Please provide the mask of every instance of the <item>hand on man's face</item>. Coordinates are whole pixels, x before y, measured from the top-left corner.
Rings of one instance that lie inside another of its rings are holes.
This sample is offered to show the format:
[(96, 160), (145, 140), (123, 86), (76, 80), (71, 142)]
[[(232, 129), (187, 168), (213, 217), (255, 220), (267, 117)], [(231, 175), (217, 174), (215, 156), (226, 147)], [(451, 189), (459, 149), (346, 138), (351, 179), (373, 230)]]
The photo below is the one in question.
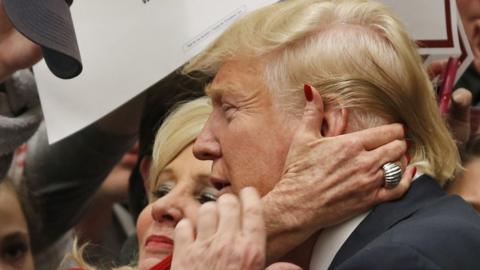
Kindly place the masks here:
[(4, 81), (11, 74), (18, 70), (30, 67), (41, 59), (42, 55), (40, 47), (25, 37), (14, 28), (7, 15), (3, 4), (3, 0), (0, 0), (0, 83)]
[[(416, 170), (414, 166), (407, 166), (408, 160), (406, 155), (405, 130), (401, 124), (393, 124), (330, 137), (323, 137), (321, 133), (321, 124), (324, 118), (323, 101), (317, 90), (310, 93), (301, 124), (297, 129), (286, 160), (283, 177), (269, 193), (263, 197), (265, 219), (269, 238), (267, 249), (267, 262), (272, 262), (285, 254), (289, 249), (303, 242), (314, 233), (322, 229), (339, 223), (366, 211), (377, 204), (400, 198), (408, 189)], [(384, 188), (384, 173), (381, 166), (388, 162), (397, 162), (402, 164), (403, 177), (396, 188)]]

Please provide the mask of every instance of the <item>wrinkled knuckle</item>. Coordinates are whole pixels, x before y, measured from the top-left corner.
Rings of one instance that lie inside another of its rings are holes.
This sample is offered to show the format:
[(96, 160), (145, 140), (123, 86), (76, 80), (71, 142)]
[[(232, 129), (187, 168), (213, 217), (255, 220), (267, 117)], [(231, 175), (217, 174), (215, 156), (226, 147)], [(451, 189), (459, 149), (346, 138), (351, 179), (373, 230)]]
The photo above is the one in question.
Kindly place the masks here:
[(248, 243), (246, 251), (247, 251), (247, 255), (245, 257), (246, 263), (249, 267), (249, 269), (259, 269), (263, 267), (265, 263), (266, 257), (265, 250), (253, 243)]
[(261, 205), (249, 205), (244, 208), (244, 211), (245, 215), (252, 217), (258, 217), (262, 216), (263, 213)]
[(357, 162), (357, 170), (363, 174), (366, 174), (370, 172), (371, 167), (371, 163), (370, 159), (363, 157), (364, 158), (359, 158)]
[(232, 253), (232, 243), (230, 243), (226, 241), (221, 241), (223, 242), (218, 243), (213, 247), (211, 249), (211, 254), (213, 257), (214, 258), (223, 258), (226, 256), (227, 256)]
[(348, 142), (349, 140), (349, 144), (352, 149), (357, 149), (362, 148), (363, 145), (361, 139), (359, 137), (355, 136), (350, 136)]
[(232, 249), (230, 254), (229, 255), (229, 263), (241, 264), (241, 262), (242, 262), (246, 252), (246, 250), (244, 249), (234, 248), (236, 249)]
[(373, 177), (365, 176), (366, 177), (361, 177), (359, 180), (359, 188), (365, 192), (369, 192), (374, 185), (376, 181), (375, 180)]
[(220, 206), (225, 207), (231, 209), (235, 209), (239, 207), (239, 202), (236, 196), (232, 194), (227, 194), (229, 193), (222, 195), (218, 200), (219, 207)]

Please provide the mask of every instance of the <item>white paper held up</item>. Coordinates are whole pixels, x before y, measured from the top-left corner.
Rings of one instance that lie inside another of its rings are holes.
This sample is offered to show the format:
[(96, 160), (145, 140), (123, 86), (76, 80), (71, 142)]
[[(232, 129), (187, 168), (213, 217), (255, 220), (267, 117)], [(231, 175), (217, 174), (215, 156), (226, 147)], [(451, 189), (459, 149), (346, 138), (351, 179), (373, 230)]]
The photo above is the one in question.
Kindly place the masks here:
[(140, 93), (173, 71), (199, 52), (233, 22), (249, 11), (276, 2), (272, 0), (200, 0), (152, 0), (145, 3), (140, 0), (106, 0), (98, 1), (86, 0), (84, 1), (75, 1), (71, 8), (84, 67), (81, 75), (71, 80), (62, 80), (53, 76), (43, 61), (36, 65), (34, 69), (47, 127), (49, 142), (53, 143), (77, 131), (102, 117)]

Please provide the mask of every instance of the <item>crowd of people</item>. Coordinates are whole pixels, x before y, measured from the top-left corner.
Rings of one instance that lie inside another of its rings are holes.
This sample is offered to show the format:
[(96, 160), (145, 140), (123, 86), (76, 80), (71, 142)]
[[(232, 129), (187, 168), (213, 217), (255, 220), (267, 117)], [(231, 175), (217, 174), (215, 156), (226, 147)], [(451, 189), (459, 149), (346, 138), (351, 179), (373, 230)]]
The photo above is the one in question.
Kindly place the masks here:
[[(0, 270), (76, 269), (157, 270), (164, 269), (181, 270), (408, 269), (480, 269), (480, 259), (475, 254), (480, 248), (480, 150), (480, 134), (472, 106), (479, 105), (478, 92), (480, 81), (480, 6), (477, 0), (456, 0), (469, 41), (476, 58), (456, 87), (448, 114), (440, 114), (432, 80), (445, 69), (445, 62), (437, 62), (426, 68), (414, 43), (401, 22), (387, 7), (373, 0), (284, 0), (251, 12), (236, 21), (211, 44), (183, 66), (141, 94), (94, 123), (55, 144), (49, 145), (31, 66), (43, 57), (54, 74), (61, 78), (73, 78), (83, 71), (69, 10), (72, 1), (0, 0)], [(52, 11), (67, 22), (51, 33), (51, 21), (45, 20)]]

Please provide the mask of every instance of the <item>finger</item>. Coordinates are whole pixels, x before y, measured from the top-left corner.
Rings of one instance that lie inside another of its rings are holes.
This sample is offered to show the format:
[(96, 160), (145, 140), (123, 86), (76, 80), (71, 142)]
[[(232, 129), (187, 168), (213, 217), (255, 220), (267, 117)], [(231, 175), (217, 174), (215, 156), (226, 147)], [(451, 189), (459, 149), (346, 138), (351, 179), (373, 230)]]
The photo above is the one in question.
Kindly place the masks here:
[(194, 229), (192, 224), (188, 219), (184, 218), (176, 225), (174, 233), (174, 254), (178, 255), (182, 253), (182, 251), (187, 250), (186, 246), (187, 247), (193, 243), (194, 239)]
[(227, 239), (233, 239), (234, 235), (240, 230), (240, 204), (236, 196), (232, 194), (224, 194), (218, 199), (217, 204), (219, 216), (218, 227), (218, 234)]
[(263, 217), (263, 210), (261, 200), (259, 195), (255, 188), (251, 187), (247, 187), (240, 192), (240, 196), (242, 204), (242, 219), (243, 231), (244, 235), (249, 237), (255, 240), (256, 245), (263, 246), (266, 244), (266, 232), (265, 225)]
[(366, 129), (359, 131), (342, 135), (340, 136), (347, 138), (351, 138), (355, 140), (359, 140), (363, 146), (367, 150), (372, 150), (388, 143), (396, 140), (400, 140), (404, 138), (406, 132), (405, 128), (402, 124), (394, 123), (396, 124), (385, 125), (377, 127)]
[(390, 201), (392, 200), (401, 198), (409, 188), (416, 173), (416, 167), (412, 166), (411, 166), (409, 167), (408, 167), (403, 175), (401, 180), (399, 184), (395, 188), (389, 189), (383, 187), (378, 191), (377, 196), (378, 203), (383, 202)]
[(289, 263), (279, 262), (281, 263), (276, 263), (269, 266), (264, 270), (302, 270), (302, 268), (296, 265)]
[(309, 85), (305, 84), (304, 87), (305, 96), (307, 101), (306, 104), (302, 119), (302, 126), (303, 130), (307, 132), (311, 132), (315, 137), (321, 137), (321, 132), (320, 132), (324, 116), (324, 111), (323, 100), (321, 96), (316, 89)]
[(472, 101), (472, 96), (471, 92), (463, 88), (462, 88), (455, 90), (452, 96), (452, 105), (451, 109), (450, 116), (451, 117), (459, 121), (466, 123), (470, 123), (470, 109)]
[(216, 233), (218, 224), (218, 211), (217, 206), (215, 202), (207, 202), (201, 206), (198, 213), (197, 224), (197, 240), (205, 240), (210, 238)]
[(448, 61), (446, 58), (445, 60), (441, 60), (432, 62), (433, 63), (429, 65), (427, 69), (427, 72), (429, 76), (430, 80), (432, 80), (436, 77), (442, 74), (445, 69), (446, 69)]
[(373, 157), (373, 160), (375, 160), (379, 163), (375, 164), (379, 167), (383, 166), (386, 162), (395, 162), (399, 160), (406, 154), (407, 150), (407, 145), (405, 140), (395, 140), (391, 142), (381, 146), (369, 152)]

